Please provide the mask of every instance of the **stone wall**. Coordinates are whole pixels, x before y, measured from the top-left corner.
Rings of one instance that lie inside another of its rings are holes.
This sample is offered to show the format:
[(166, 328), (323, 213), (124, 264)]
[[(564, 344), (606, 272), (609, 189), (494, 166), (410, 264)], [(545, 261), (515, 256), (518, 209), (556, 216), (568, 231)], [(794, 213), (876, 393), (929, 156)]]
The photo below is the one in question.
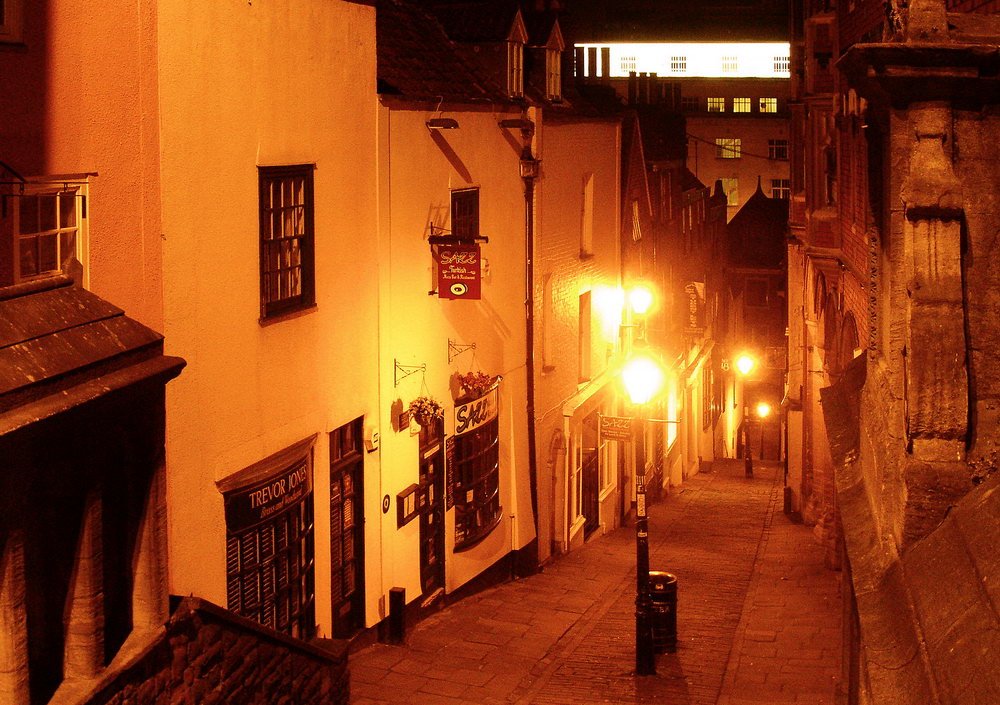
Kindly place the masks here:
[(345, 642), (322, 640), (306, 643), (279, 634), (197, 598), (184, 598), (177, 606), (161, 635), (80, 703), (87, 705), (148, 705), (167, 703), (176, 705), (347, 705), (349, 692)]

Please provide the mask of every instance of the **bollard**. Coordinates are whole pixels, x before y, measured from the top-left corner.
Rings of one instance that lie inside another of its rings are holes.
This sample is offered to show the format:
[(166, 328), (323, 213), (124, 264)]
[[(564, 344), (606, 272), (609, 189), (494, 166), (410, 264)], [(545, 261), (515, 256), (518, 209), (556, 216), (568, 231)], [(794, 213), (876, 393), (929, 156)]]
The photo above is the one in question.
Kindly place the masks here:
[(393, 587), (389, 591), (388, 643), (401, 644), (405, 641), (405, 607), (406, 603), (405, 594), (405, 588), (399, 587)]

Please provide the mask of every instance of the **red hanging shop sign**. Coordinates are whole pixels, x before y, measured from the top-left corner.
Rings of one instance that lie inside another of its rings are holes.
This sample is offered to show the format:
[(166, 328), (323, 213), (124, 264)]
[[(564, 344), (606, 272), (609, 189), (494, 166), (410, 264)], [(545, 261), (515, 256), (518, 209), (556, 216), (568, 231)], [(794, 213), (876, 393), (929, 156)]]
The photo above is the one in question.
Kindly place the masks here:
[(438, 246), (435, 253), (438, 274), (437, 287), (439, 297), (447, 299), (464, 299), (477, 300), (481, 298), (482, 259), (479, 244), (447, 244)]

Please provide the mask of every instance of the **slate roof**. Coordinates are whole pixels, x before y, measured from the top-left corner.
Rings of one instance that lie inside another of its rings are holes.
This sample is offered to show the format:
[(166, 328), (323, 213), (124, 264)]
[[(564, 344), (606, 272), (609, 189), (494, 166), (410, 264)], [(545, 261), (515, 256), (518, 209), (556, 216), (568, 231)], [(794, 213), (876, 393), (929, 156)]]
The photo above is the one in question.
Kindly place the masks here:
[(423, 7), (399, 0), (378, 0), (376, 10), (377, 73), (379, 93), (417, 100), (457, 102), (507, 103), (509, 99), (499, 87), (477, 73), (474, 67), (461, 57), (435, 16)]
[(729, 243), (729, 262), (731, 266), (774, 269), (782, 268), (786, 252), (786, 237), (789, 201), (785, 199), (771, 199), (764, 194), (758, 178), (757, 189), (733, 217), (727, 227), (727, 236)]
[(68, 278), (0, 291), (0, 436), (113, 391), (150, 378), (157, 378), (164, 382), (178, 373), (185, 363), (180, 358), (164, 356), (161, 335), (125, 315), (123, 311), (88, 291), (74, 286)]
[(472, 43), (505, 41), (508, 37), (519, 7), (518, 0), (415, 0), (435, 15), (449, 37), (458, 42)]

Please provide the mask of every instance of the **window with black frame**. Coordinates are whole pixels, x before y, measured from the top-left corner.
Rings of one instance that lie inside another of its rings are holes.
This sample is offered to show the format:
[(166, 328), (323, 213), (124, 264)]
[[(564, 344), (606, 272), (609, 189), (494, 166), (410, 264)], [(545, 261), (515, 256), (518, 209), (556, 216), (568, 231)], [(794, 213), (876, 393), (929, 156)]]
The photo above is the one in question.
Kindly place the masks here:
[(499, 440), (497, 410), (498, 393), (495, 387), (484, 396), (456, 407), (455, 467), (454, 472), (455, 483), (453, 494), (455, 509), (455, 550), (460, 551), (478, 543), (492, 532), (500, 522), (501, 514), (499, 487)]
[(314, 237), (313, 164), (287, 166), (259, 167), (260, 273), (260, 290), (261, 320), (311, 306), (315, 303), (314, 282)]

